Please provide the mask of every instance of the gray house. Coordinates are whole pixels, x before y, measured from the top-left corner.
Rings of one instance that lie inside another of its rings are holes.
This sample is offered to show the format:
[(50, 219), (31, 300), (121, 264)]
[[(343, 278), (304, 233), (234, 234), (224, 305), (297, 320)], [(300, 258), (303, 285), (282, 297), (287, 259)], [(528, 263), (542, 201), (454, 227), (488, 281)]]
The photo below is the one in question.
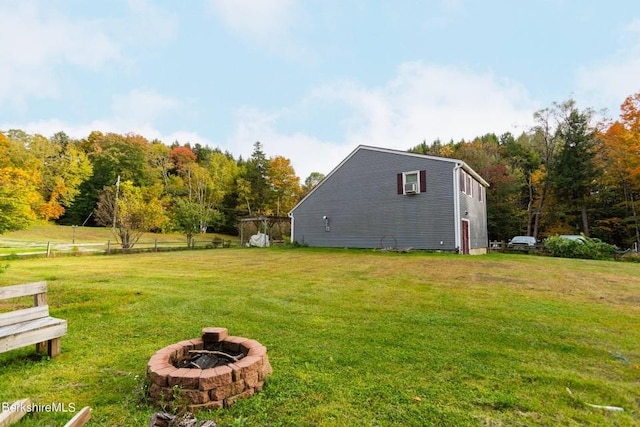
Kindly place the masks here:
[(460, 252), (466, 254), (485, 254), (488, 246), (486, 196), (486, 188), (490, 185), (463, 161), (361, 145), (350, 154), (318, 185), (290, 211), (292, 242), (320, 247), (385, 248), (409, 248)]

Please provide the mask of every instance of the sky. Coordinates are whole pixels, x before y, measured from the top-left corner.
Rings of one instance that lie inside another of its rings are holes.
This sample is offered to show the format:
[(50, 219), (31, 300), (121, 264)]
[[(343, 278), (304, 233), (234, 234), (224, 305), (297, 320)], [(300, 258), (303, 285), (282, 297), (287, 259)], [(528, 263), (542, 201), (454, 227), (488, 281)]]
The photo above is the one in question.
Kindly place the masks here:
[(488, 133), (520, 133), (533, 127), (533, 112), (573, 98), (580, 108), (593, 108), (605, 117), (616, 118), (624, 98), (640, 91), (640, 1), (634, 0), (283, 0), (0, 0), (0, 130), (18, 129), (49, 137), (61, 130), (73, 138), (84, 138), (92, 131), (140, 134), (150, 140), (207, 145), (247, 159), (258, 140), (267, 156), (286, 156), (303, 182), (312, 171), (327, 174), (360, 144), (404, 150), (424, 142), (470, 139)]

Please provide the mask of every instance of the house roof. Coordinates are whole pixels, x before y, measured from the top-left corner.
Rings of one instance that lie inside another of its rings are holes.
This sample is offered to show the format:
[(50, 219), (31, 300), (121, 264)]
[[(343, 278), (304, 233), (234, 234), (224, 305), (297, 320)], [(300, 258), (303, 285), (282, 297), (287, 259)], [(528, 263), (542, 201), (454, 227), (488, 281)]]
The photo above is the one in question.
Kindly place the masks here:
[(485, 180), (467, 164), (461, 160), (448, 158), (415, 153), (399, 150), (363, 145), (359, 145), (343, 160), (330, 172), (325, 177), (319, 184), (315, 187), (289, 211), (292, 212), (310, 196), (330, 177), (338, 170), (352, 157), (358, 152), (362, 150), (366, 150), (398, 155), (421, 158), (453, 163), (464, 170), (476, 179), (479, 183), (485, 187), (489, 187), (491, 185)]

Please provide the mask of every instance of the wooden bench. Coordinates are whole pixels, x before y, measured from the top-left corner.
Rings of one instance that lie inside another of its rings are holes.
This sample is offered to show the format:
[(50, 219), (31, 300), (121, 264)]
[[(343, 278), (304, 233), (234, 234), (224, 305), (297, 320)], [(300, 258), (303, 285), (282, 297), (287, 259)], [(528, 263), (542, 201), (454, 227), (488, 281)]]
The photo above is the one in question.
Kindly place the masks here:
[(67, 333), (67, 321), (51, 317), (47, 303), (47, 285), (45, 281), (19, 285), (0, 287), (0, 303), (4, 300), (34, 295), (34, 306), (7, 312), (0, 313), (0, 353), (30, 345), (36, 344), (36, 352), (42, 352), (47, 351), (49, 357), (53, 358), (61, 352), (61, 337)]

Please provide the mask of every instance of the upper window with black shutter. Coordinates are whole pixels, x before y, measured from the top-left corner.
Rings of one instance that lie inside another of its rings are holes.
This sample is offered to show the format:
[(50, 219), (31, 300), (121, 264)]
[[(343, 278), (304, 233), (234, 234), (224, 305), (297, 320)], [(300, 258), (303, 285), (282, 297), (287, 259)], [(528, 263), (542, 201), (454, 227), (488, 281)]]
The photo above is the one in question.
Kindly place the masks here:
[(426, 170), (421, 170), (419, 171), (412, 171), (397, 174), (397, 194), (413, 195), (426, 192)]

